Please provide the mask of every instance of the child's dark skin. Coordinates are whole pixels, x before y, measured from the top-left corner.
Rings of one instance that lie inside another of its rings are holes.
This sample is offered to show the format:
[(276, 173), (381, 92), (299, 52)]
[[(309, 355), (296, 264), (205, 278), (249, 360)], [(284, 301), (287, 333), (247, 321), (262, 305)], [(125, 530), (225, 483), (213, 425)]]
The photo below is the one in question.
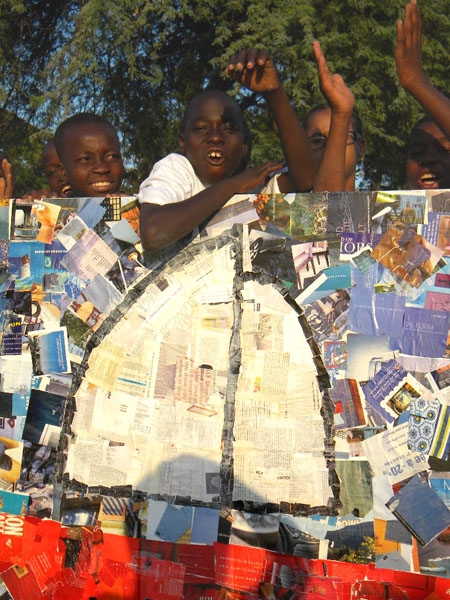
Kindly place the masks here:
[[(159, 250), (182, 238), (228, 201), (233, 195), (248, 192), (265, 182), (270, 175), (282, 167), (282, 162), (271, 161), (257, 167), (235, 174), (242, 160), (248, 154), (248, 148), (244, 141), (244, 126), (242, 112), (234, 100), (224, 93), (202, 95), (189, 110), (179, 141), (180, 153), (186, 156), (191, 163), (197, 176), (208, 188), (181, 202), (163, 205), (145, 204), (141, 205), (141, 230), (142, 242), (145, 249)], [(305, 135), (278, 79), (274, 65), (267, 53), (252, 50), (247, 53), (243, 52), (232, 58), (227, 69), (229, 75), (250, 89), (264, 94), (272, 111), (279, 130), (289, 167), (293, 169), (289, 176), (280, 176), (279, 186), (282, 191), (290, 191), (301, 185), (301, 189), (309, 189), (312, 185), (315, 167), (313, 158)], [(303, 175), (292, 174), (303, 169)]]
[(316, 170), (314, 158), (305, 132), (291, 104), (282, 84), (279, 79), (273, 60), (266, 51), (259, 51), (252, 49), (247, 52), (243, 51), (232, 57), (226, 71), (229, 76), (242, 85), (255, 92), (263, 94), (272, 115), (275, 121), (282, 145), (288, 168), (288, 173), (280, 175), (278, 183), (281, 192), (309, 191), (312, 187)]
[[(305, 125), (305, 129), (311, 142), (312, 150), (318, 166), (317, 182), (314, 186), (314, 191), (320, 191), (319, 186), (326, 188), (329, 191), (355, 191), (355, 186), (357, 165), (365, 151), (365, 142), (358, 134), (356, 121), (353, 118), (347, 136), (345, 150), (345, 160), (343, 176), (344, 183), (342, 185), (342, 170), (339, 174), (340, 178), (336, 180), (336, 173), (330, 174), (335, 179), (335, 183), (326, 179), (329, 171), (324, 173), (320, 166), (326, 151), (330, 160), (335, 155), (335, 151), (329, 141), (331, 127), (332, 111), (330, 107), (324, 107), (313, 111), (308, 117)], [(326, 142), (324, 146), (316, 145), (315, 138), (321, 139), (326, 137)]]
[(46, 144), (42, 155), (44, 170), (47, 177), (48, 184), (50, 189), (46, 188), (42, 188), (39, 190), (33, 189), (22, 197), (30, 201), (56, 197), (61, 198), (71, 197), (71, 191), (63, 165), (58, 157), (53, 137)]
[(413, 131), (409, 144), (407, 164), (407, 172), (408, 184), (412, 189), (444, 189), (450, 187), (450, 100), (438, 91), (425, 76), (422, 66), (421, 39), (421, 22), (419, 10), (416, 1), (412, 0), (406, 7), (404, 21), (398, 20), (397, 25), (398, 40), (395, 56), (398, 76), (401, 84), (422, 106), (431, 119), (420, 124)]
[(119, 193), (125, 171), (121, 156), (119, 140), (112, 127), (99, 123), (85, 123), (71, 127), (64, 137), (64, 144), (60, 157), (64, 166), (72, 192), (72, 196), (79, 197), (103, 197), (114, 194)]
[[(188, 116), (184, 133), (179, 136), (180, 152), (188, 158), (202, 182), (210, 186), (182, 202), (164, 205), (148, 204), (141, 205), (141, 236), (144, 249), (156, 250), (161, 249), (182, 238), (223, 205), (235, 194), (247, 192), (262, 183), (275, 171), (282, 167), (282, 163), (272, 161), (233, 176), (248, 149), (243, 140), (243, 125), (241, 111), (232, 98), (223, 93), (219, 95), (209, 95), (199, 99)], [(219, 160), (214, 159), (210, 153), (221, 154)]]
[(43, 163), (45, 172), (51, 192), (61, 198), (69, 197), (71, 195), (71, 191), (63, 165), (58, 157), (53, 138), (45, 146), (43, 154)]
[(414, 128), (409, 141), (406, 167), (407, 181), (410, 189), (450, 189), (450, 141), (433, 120), (427, 120)]
[(0, 200), (11, 199), (13, 192), (13, 180), (11, 166), (6, 158), (0, 157)]
[(308, 136), (312, 136), (315, 131), (328, 138), (324, 150), (317, 154), (318, 166), (313, 187), (314, 191), (351, 191), (355, 189), (356, 164), (365, 149), (364, 141), (355, 140), (353, 144), (348, 145), (348, 135), (352, 122), (352, 113), (354, 105), (354, 95), (346, 85), (341, 75), (336, 73), (332, 75), (329, 70), (319, 43), (315, 40), (313, 47), (318, 69), (320, 87), (331, 108), (313, 112), (308, 119), (306, 127)]
[(427, 78), (424, 73), (422, 67), (421, 38), (421, 22), (419, 10), (416, 1), (412, 0), (412, 2), (406, 6), (404, 23), (400, 19), (397, 23), (398, 42), (395, 55), (398, 75), (400, 82), (405, 89), (410, 92), (437, 124), (446, 137), (450, 139), (450, 100), (436, 89)]

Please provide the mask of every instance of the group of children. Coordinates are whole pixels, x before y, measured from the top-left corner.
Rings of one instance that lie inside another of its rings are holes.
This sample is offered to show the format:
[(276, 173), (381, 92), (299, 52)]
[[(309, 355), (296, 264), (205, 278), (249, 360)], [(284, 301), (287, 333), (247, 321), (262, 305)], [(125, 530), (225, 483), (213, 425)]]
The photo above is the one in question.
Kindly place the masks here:
[[(303, 127), (288, 98), (271, 57), (264, 51), (243, 51), (231, 58), (226, 71), (230, 77), (252, 91), (263, 95), (272, 114), (281, 142), (286, 162), (270, 161), (256, 167), (248, 168), (251, 145), (251, 136), (240, 106), (231, 96), (219, 90), (207, 90), (194, 97), (185, 109), (179, 139), (179, 152), (170, 154), (155, 164), (148, 178), (141, 184), (138, 196), (141, 207), (141, 235), (144, 248), (158, 250), (182, 238), (220, 208), (235, 194), (259, 191), (274, 193), (297, 191), (350, 191), (355, 189), (356, 168), (366, 149), (360, 120), (354, 109), (354, 96), (340, 75), (330, 73), (318, 41), (313, 44), (321, 90), (328, 103), (312, 108)], [(398, 40), (395, 58), (400, 83), (422, 105), (427, 115), (414, 126), (409, 139), (406, 172), (410, 189), (431, 189), (450, 188), (450, 101), (431, 84), (422, 70), (421, 51), (421, 22), (416, 0), (406, 6), (404, 20), (397, 23)], [(102, 197), (119, 193), (125, 171), (121, 155), (119, 139), (113, 126), (102, 117), (88, 113), (79, 113), (64, 121), (44, 150), (44, 166), (51, 192), (58, 197)], [(12, 177), (10, 164), (1, 156), (0, 197), (12, 197)]]

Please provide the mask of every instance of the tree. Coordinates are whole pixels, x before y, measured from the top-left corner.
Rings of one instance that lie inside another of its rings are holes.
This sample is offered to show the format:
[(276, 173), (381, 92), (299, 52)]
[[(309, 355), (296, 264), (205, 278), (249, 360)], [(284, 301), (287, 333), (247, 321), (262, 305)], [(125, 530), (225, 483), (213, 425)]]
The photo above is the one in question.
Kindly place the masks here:
[[(88, 0), (73, 2), (42, 0), (0, 0), (0, 6), (11, 13), (1, 25), (2, 45), (0, 61), (10, 91), (2, 100), (4, 107), (49, 133), (62, 118), (80, 110), (94, 110), (111, 118), (119, 129), (130, 170), (129, 181), (133, 188), (145, 177), (154, 162), (177, 147), (178, 125), (183, 108), (189, 99), (206, 85), (228, 90), (236, 95), (246, 109), (254, 136), (253, 163), (281, 156), (279, 144), (262, 99), (239, 90), (224, 74), (227, 58), (239, 48), (268, 47), (276, 60), (287, 90), (302, 118), (315, 103), (322, 102), (311, 45), (314, 38), (319, 39), (331, 68), (341, 73), (353, 90), (366, 133), (368, 151), (365, 162), (366, 177), (371, 186), (404, 187), (404, 146), (409, 130), (422, 111), (400, 86), (396, 77), (394, 55), (396, 37), (395, 22), (403, 13), (405, 0), (382, 3), (371, 0), (224, 0), (220, 4), (210, 0)], [(436, 0), (422, 5), (424, 64), (427, 76), (445, 94), (450, 73), (448, 36), (450, 29), (447, 0)], [(20, 60), (13, 61), (19, 50)], [(14, 18), (21, 22), (13, 27)]]
[(19, 192), (23, 192), (32, 186), (43, 182), (41, 160), (42, 142), (47, 132), (40, 132), (36, 99), (39, 98), (42, 74), (56, 48), (61, 46), (62, 40), (59, 25), (66, 19), (69, 3), (64, 0), (38, 0), (21, 2), (21, 0), (0, 0), (0, 71), (2, 84), (0, 88), (0, 147), (5, 150), (9, 160), (13, 162), (15, 176)]

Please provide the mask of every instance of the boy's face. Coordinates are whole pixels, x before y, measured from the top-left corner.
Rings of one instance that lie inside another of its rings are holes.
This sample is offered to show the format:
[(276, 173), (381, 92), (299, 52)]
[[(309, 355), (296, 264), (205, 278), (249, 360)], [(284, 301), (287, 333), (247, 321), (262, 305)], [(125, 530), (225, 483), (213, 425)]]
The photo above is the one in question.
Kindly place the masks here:
[(51, 143), (46, 146), (43, 155), (44, 170), (47, 177), (48, 183), (51, 191), (58, 195), (56, 196), (64, 198), (70, 196), (71, 191), (64, 168), (57, 154), (54, 144)]
[(435, 123), (426, 121), (416, 128), (413, 132), (409, 143), (406, 170), (407, 174), (408, 185), (410, 189), (446, 189), (450, 188), (450, 142)]
[(105, 125), (98, 123), (87, 123), (82, 125), (72, 127), (65, 135), (64, 144), (63, 162), (72, 191), (72, 196), (87, 197), (101, 197), (119, 192), (121, 184), (125, 171), (121, 156), (119, 142), (112, 129)]
[[(320, 148), (322, 141), (320, 136), (327, 138), (329, 134), (331, 121), (331, 111), (328, 107), (311, 113), (307, 120), (305, 127), (306, 134), (310, 141), (314, 157), (318, 166), (321, 162), (325, 148), (325, 144)], [(346, 149), (345, 160), (345, 180), (355, 175), (357, 163), (363, 155), (365, 150), (365, 142), (361, 139), (353, 139), (352, 135), (356, 133), (353, 121), (350, 126)]]
[(181, 153), (190, 161), (196, 174), (204, 184), (213, 184), (234, 174), (242, 159), (247, 154), (248, 148), (243, 139), (243, 121), (240, 109), (233, 100), (225, 95), (206, 95), (195, 103), (190, 110), (187, 119), (184, 133), (180, 135), (179, 145)]

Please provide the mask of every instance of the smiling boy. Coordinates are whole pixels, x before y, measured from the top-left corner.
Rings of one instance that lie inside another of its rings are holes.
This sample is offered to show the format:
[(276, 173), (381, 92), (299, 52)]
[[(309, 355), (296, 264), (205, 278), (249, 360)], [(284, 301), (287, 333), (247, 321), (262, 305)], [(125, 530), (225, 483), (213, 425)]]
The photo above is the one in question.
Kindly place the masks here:
[(450, 188), (450, 99), (445, 96), (434, 87), (425, 75), (422, 65), (421, 34), (421, 21), (419, 9), (416, 0), (412, 0), (405, 8), (404, 21), (397, 20), (397, 46), (395, 55), (398, 78), (401, 84), (421, 105), (428, 115), (417, 122), (411, 133), (408, 144), (408, 151), (406, 168), (408, 184), (411, 189), (441, 189)]
[(245, 133), (246, 129), (241, 109), (234, 99), (224, 92), (217, 90), (210, 90), (195, 97), (185, 110), (179, 142), (180, 154), (173, 153), (156, 163), (150, 175), (141, 185), (138, 197), (141, 204), (141, 237), (144, 248), (154, 250), (160, 249), (181, 238), (190, 232), (234, 195), (247, 192), (262, 183), (273, 172), (282, 167), (282, 163), (273, 161), (252, 169), (244, 170), (249, 149)]
[(245, 127), (240, 108), (233, 99), (224, 93), (213, 91), (196, 97), (190, 104), (183, 120), (179, 143), (181, 154), (187, 158), (199, 179), (205, 184), (210, 185), (236, 172), (242, 161), (246, 159), (249, 149), (245, 134)]
[[(251, 192), (268, 181), (273, 173), (283, 167), (280, 161), (269, 161), (257, 167), (246, 169), (251, 145), (250, 134), (240, 107), (232, 97), (220, 90), (208, 90), (193, 98), (186, 108), (182, 123), (179, 141), (179, 153), (170, 154), (154, 165), (149, 177), (141, 184), (138, 197), (141, 205), (141, 239), (145, 249), (158, 250), (182, 238), (220, 208), (235, 194)], [(265, 193), (276, 193), (311, 189), (315, 171), (314, 159), (305, 133), (289, 101), (271, 57), (265, 51), (252, 50), (240, 52), (231, 59), (226, 72), (229, 76), (251, 90), (264, 96), (276, 124), (287, 163), (288, 173), (276, 174), (265, 189)]]
[(118, 193), (120, 188), (125, 171), (120, 150), (120, 145), (117, 134), (111, 123), (104, 118), (91, 113), (79, 113), (64, 121), (58, 128), (54, 136), (57, 153), (63, 163), (72, 192), (72, 196), (79, 197), (102, 197)]
[(416, 124), (411, 133), (408, 146), (406, 169), (408, 185), (410, 189), (450, 189), (450, 141), (431, 118), (425, 117)]

